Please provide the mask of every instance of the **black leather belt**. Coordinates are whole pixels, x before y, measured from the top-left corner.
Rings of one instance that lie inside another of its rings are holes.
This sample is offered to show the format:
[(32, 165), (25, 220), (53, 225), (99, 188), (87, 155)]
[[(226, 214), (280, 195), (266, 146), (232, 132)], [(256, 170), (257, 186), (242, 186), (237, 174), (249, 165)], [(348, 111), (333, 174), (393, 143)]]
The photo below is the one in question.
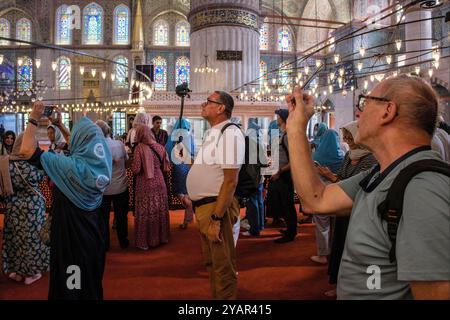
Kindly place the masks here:
[(207, 204), (212, 203), (217, 201), (217, 197), (207, 197), (196, 201), (192, 201), (194, 208), (202, 206)]

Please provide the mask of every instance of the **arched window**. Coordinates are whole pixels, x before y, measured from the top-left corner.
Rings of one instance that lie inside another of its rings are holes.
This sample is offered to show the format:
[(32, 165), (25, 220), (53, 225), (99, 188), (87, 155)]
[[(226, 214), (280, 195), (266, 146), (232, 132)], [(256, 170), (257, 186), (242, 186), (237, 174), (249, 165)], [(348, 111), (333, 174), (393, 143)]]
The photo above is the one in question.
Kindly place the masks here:
[(28, 90), (32, 88), (33, 76), (33, 63), (31, 58), (27, 57), (23, 57), (23, 61), (22, 65), (17, 67), (17, 73), (16, 77), (17, 81), (17, 86), (18, 90), (23, 91)]
[(129, 44), (129, 8), (124, 5), (120, 5), (115, 8), (114, 13), (114, 44), (121, 45), (125, 45)]
[(57, 63), (56, 76), (57, 74), (56, 81), (56, 85), (58, 89), (63, 90), (70, 90), (71, 88), (71, 63), (69, 58), (63, 56), (58, 59)]
[(267, 74), (267, 64), (262, 60), (260, 60), (260, 82), (260, 86), (263, 87), (264, 83), (264, 81), (266, 81), (268, 77)]
[(83, 13), (83, 44), (93, 45), (97, 45), (102, 44), (103, 40), (103, 11), (102, 7), (95, 3), (91, 3), (84, 8)]
[(268, 50), (269, 48), (268, 42), (269, 40), (269, 24), (265, 21), (268, 21), (265, 19), (263, 24), (261, 26), (259, 32), (260, 30), (260, 36), (259, 40), (260, 46), (260, 50)]
[(154, 45), (168, 45), (169, 43), (169, 36), (168, 38), (169, 28), (168, 23), (164, 20), (158, 20), (154, 25), (154, 29), (153, 33), (154, 37), (153, 41)]
[[(31, 23), (29, 19), (25, 18), (22, 18), (16, 22), (16, 39), (26, 41), (31, 41)], [(28, 44), (22, 43), (18, 43), (18, 45), (26, 45)]]
[(289, 27), (284, 26), (278, 30), (278, 39), (277, 43), (278, 45), (278, 51), (292, 51), (293, 49), (293, 43), (291, 34), (288, 28)]
[(128, 87), (128, 60), (126, 57), (120, 56), (114, 59), (114, 61), (121, 64), (115, 64), (115, 85), (118, 87), (125, 88), (123, 87)]
[(189, 85), (190, 75), (190, 66), (189, 59), (183, 55), (176, 60), (176, 86), (185, 82)]
[(70, 27), (71, 23), (71, 14), (67, 13), (68, 5), (62, 5), (57, 9), (56, 14), (56, 44), (61, 45), (70, 45), (72, 42), (72, 31)]
[(167, 65), (166, 61), (163, 57), (159, 56), (156, 56), (152, 61), (152, 62), (154, 66), (154, 70), (155, 90), (161, 91), (166, 90), (167, 90)]
[(176, 45), (179, 46), (189, 46), (190, 42), (190, 37), (189, 32), (190, 34), (190, 28), (189, 24), (185, 21), (181, 21), (177, 23), (176, 28)]
[(280, 62), (279, 69), (279, 84), (283, 86), (289, 84), (290, 80), (290, 76), (292, 65), (288, 63), (290, 62), (285, 61), (281, 63)]
[[(0, 18), (0, 36), (10, 38), (10, 24), (8, 20), (4, 18)], [(0, 46), (2, 46), (9, 45), (9, 41), (5, 40), (0, 40)]]

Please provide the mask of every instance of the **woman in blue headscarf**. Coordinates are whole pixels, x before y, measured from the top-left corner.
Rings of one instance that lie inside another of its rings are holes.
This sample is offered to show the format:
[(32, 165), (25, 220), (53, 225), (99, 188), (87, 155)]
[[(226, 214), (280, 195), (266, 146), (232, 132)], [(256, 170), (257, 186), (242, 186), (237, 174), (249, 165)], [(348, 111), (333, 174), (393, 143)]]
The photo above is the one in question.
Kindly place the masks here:
[[(42, 103), (36, 103), (30, 115), (30, 119), (24, 135), (21, 153), (27, 155), (32, 155), (29, 161), (37, 166), (41, 166), (56, 186), (53, 188), (52, 219), (50, 241), (51, 250), (50, 269), (49, 299), (103, 299), (102, 281), (105, 259), (105, 253), (104, 240), (102, 234), (102, 224), (97, 210), (101, 204), (104, 191), (111, 181), (112, 171), (112, 157), (103, 134), (99, 127), (86, 117), (82, 117), (75, 125), (71, 134), (69, 145), (70, 152), (68, 156), (50, 151), (45, 153), (36, 146), (35, 134), (37, 130), (37, 121), (41, 118), (44, 107)], [(69, 277), (76, 274), (80, 275), (71, 281)]]
[(323, 123), (316, 123), (314, 127), (314, 138), (312, 142), (311, 143), (311, 148), (315, 150), (317, 150), (318, 147), (321, 139), (328, 129), (327, 125), (326, 124), (322, 122)]
[(193, 214), (194, 214), (192, 202), (188, 195), (186, 187), (186, 181), (189, 170), (189, 165), (182, 163), (180, 163), (179, 158), (183, 158), (187, 155), (179, 154), (174, 153), (180, 153), (187, 152), (191, 159), (193, 159), (195, 154), (195, 141), (191, 130), (191, 126), (189, 120), (183, 118), (175, 123), (173, 130), (166, 144), (166, 150), (170, 160), (172, 169), (171, 168), (172, 176), (172, 191), (174, 195), (176, 195), (184, 207), (185, 211), (184, 221), (180, 226), (181, 229), (186, 229), (189, 223), (193, 221)]

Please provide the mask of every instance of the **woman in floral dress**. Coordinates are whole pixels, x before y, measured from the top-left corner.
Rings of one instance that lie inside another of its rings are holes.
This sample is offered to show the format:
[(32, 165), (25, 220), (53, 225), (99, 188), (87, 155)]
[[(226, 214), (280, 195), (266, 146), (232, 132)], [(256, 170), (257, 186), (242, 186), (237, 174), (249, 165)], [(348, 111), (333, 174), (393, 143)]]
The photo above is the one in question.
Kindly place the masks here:
[(6, 209), (4, 223), (3, 256), (3, 272), (12, 279), (26, 284), (30, 284), (38, 280), (42, 277), (42, 272), (48, 271), (50, 259), (50, 248), (40, 241), (39, 233), (45, 222), (45, 198), (40, 194), (39, 183), (44, 179), (44, 172), (31, 164), (24, 158), (19, 153), (22, 142), (23, 135), (20, 135), (15, 142), (12, 152), (8, 160), (3, 159), (2, 161), (9, 161), (9, 172), (13, 193), (6, 197)]
[(164, 179), (163, 172), (171, 169), (167, 154), (163, 146), (157, 143), (151, 130), (148, 126), (139, 126), (136, 131), (136, 143), (138, 143), (134, 151), (134, 157), (132, 166), (132, 170), (135, 175), (136, 182), (135, 205), (135, 233), (136, 247), (143, 250), (147, 250), (151, 247), (155, 247), (168, 242), (170, 225), (169, 218), (167, 190)]

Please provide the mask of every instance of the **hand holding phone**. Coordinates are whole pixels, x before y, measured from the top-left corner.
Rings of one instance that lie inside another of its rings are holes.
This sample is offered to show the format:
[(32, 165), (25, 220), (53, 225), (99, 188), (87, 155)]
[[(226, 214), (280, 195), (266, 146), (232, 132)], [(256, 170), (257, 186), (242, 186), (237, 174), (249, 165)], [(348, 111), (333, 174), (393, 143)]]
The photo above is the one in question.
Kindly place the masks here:
[(49, 118), (53, 112), (54, 106), (45, 106), (43, 114), (45, 117)]

